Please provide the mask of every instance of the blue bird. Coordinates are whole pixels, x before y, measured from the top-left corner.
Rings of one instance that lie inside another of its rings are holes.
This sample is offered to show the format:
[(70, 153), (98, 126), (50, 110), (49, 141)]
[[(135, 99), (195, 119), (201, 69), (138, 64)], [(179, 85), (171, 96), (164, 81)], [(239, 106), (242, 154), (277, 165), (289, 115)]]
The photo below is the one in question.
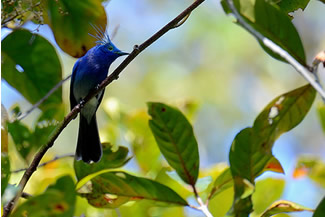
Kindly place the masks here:
[[(99, 39), (96, 46), (92, 48), (82, 57), (77, 60), (73, 68), (70, 86), (70, 104), (72, 109), (88, 95), (90, 91), (94, 90), (107, 76), (110, 65), (119, 57), (128, 54), (119, 50), (111, 41), (107, 33), (96, 29), (97, 34), (95, 38)], [(103, 90), (85, 104), (80, 113), (79, 128), (76, 152), (76, 160), (82, 160), (88, 163), (92, 162), (97, 162), (101, 159), (102, 153), (102, 148), (99, 136), (96, 118), (96, 112), (102, 100), (105, 91)]]

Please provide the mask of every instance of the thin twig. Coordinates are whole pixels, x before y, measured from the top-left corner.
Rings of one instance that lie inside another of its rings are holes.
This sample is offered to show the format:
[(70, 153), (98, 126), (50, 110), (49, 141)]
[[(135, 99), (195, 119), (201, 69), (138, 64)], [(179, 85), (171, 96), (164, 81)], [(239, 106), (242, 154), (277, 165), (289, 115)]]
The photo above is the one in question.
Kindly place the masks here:
[[(43, 163), (37, 166), (37, 168), (39, 168), (47, 165), (48, 164), (49, 164), (55, 161), (60, 159), (73, 157), (76, 155), (72, 154), (65, 154), (67, 155), (55, 156), (53, 159)], [(16, 173), (24, 171), (25, 171), (29, 168), (21, 168), (23, 169), (18, 169), (11, 172), (12, 173)]]
[(37, 108), (47, 99), (59, 88), (63, 85), (64, 82), (68, 80), (71, 76), (71, 75), (67, 76), (66, 78), (62, 80), (53, 87), (46, 95), (35, 104), (27, 111), (23, 114), (17, 117), (17, 120), (21, 120), (23, 119), (30, 114), (33, 110)]
[(133, 59), (140, 53), (145, 49), (152, 44), (170, 30), (185, 17), (206, 0), (197, 0), (193, 3), (175, 18), (147, 40), (139, 46), (135, 46), (133, 50), (127, 57), (95, 90), (90, 93), (85, 97), (84, 101), (75, 106), (71, 111), (64, 119), (60, 124), (55, 132), (50, 139), (47, 144), (43, 145), (39, 151), (35, 156), (29, 167), (25, 172), (19, 184), (19, 189), (16, 195), (13, 203), (6, 205), (3, 209), (3, 217), (7, 217), (15, 206), (25, 187), (28, 181), (32, 175), (36, 170), (39, 163), (48, 149), (52, 147), (55, 141), (63, 130), (80, 111), (82, 106), (101, 91), (108, 85), (118, 78), (120, 74)]
[(283, 58), (297, 70), (314, 88), (321, 96), (323, 98), (325, 98), (325, 92), (321, 86), (311, 75), (312, 75), (310, 71), (300, 63), (286, 51), (283, 49), (278, 45), (271, 40), (264, 36), (249, 25), (243, 18), (239, 13), (234, 5), (234, 4), (233, 0), (226, 0), (228, 6), (237, 20), (239, 24), (240, 24), (248, 31), (258, 39), (267, 47), (277, 54), (278, 54)]

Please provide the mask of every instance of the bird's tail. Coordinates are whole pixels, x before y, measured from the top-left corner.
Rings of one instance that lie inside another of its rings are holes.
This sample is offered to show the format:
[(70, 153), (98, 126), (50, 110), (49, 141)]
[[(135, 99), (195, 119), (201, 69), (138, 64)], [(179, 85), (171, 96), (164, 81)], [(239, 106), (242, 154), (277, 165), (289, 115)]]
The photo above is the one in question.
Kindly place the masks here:
[(76, 151), (76, 159), (78, 160), (82, 160), (87, 163), (93, 162), (97, 162), (101, 159), (102, 153), (102, 149), (99, 136), (97, 124), (96, 119), (96, 115), (93, 115), (92, 119), (91, 119), (90, 123), (88, 123), (86, 118), (82, 115), (80, 113), (79, 129), (77, 146)]

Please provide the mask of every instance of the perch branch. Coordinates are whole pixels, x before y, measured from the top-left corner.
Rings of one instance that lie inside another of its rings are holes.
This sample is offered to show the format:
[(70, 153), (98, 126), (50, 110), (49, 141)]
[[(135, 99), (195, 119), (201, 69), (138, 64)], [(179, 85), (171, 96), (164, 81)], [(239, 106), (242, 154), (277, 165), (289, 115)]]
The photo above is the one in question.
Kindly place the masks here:
[(98, 88), (90, 93), (85, 97), (84, 101), (75, 106), (59, 125), (56, 131), (49, 140), (47, 144), (43, 145), (35, 156), (33, 160), (21, 179), (19, 184), (19, 188), (17, 194), (15, 195), (13, 203), (8, 203), (3, 209), (3, 217), (7, 217), (15, 206), (25, 187), (28, 181), (32, 175), (36, 170), (41, 160), (49, 148), (51, 148), (58, 137), (66, 126), (70, 123), (73, 118), (75, 118), (80, 111), (84, 103), (88, 102), (88, 101), (102, 90), (108, 85), (118, 78), (120, 74), (133, 59), (140, 53), (145, 49), (156, 41), (166, 33), (173, 28), (204, 1), (205, 0), (196, 0), (187, 8), (176, 17), (148, 39), (145, 42), (138, 46), (135, 46), (133, 50), (115, 70), (100, 84)]

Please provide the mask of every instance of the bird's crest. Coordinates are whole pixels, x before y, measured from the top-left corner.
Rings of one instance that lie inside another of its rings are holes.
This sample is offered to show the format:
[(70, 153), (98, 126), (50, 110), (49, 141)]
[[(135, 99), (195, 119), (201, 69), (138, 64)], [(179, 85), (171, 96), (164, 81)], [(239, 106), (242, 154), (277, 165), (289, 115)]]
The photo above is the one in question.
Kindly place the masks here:
[(108, 32), (105, 30), (104, 30), (102, 26), (97, 26), (93, 24), (90, 23), (90, 24), (95, 31), (96, 31), (96, 35), (95, 35), (88, 33), (88, 34), (96, 39), (97, 39), (96, 44), (101, 45), (107, 44), (111, 42), (110, 38), (109, 37)]

